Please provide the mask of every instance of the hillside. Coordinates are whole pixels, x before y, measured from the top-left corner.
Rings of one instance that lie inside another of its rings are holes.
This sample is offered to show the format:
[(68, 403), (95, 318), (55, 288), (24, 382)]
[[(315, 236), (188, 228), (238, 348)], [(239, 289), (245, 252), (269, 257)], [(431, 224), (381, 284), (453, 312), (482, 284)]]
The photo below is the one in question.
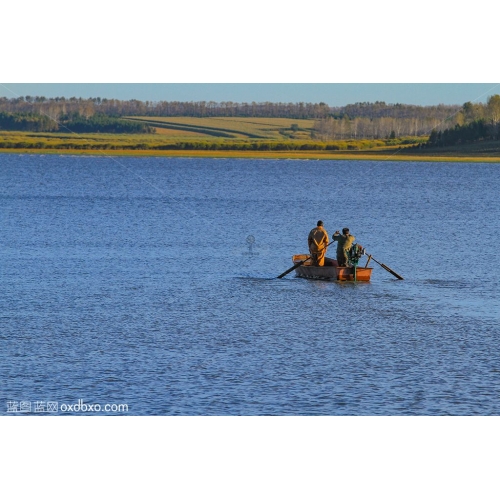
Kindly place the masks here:
[(279, 140), (288, 139), (310, 139), (315, 120), (307, 120), (280, 118), (256, 118), (234, 117), (208, 117), (204, 118), (190, 117), (160, 117), (154, 118), (145, 116), (139, 117), (127, 116), (126, 120), (140, 122), (156, 128), (157, 133), (167, 135), (172, 138), (177, 137), (186, 137), (186, 133), (189, 133), (189, 138), (209, 139), (214, 137), (238, 139), (275, 139)]

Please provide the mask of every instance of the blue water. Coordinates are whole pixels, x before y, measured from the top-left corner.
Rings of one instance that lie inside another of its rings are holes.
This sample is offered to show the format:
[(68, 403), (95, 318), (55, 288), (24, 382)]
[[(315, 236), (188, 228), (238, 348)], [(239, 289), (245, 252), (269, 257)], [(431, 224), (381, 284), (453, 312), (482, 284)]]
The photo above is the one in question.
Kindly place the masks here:
[[(499, 273), (500, 167), (493, 164), (347, 161), (291, 161), (281, 160), (85, 157), (2, 154), (0, 158), (1, 233), (0, 414), (83, 414), (74, 404), (127, 404), (126, 415), (498, 415), (500, 411), (500, 308)], [(406, 278), (401, 282), (375, 263), (371, 283), (340, 283), (299, 279), (293, 273), (280, 280), (274, 278), (292, 265), (291, 255), (307, 251), (307, 233), (321, 217), (329, 234), (346, 226), (375, 258)], [(246, 242), (248, 235), (256, 238), (252, 247)]]

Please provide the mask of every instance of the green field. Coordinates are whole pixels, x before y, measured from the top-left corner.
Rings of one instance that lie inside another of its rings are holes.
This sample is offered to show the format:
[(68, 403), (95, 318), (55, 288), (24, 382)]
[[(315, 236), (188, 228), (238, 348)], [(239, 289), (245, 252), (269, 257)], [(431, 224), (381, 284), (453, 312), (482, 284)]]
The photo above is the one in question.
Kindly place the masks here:
[(17, 148), (52, 149), (98, 150), (103, 149), (149, 149), (152, 147), (158, 147), (173, 142), (155, 134), (111, 134), (89, 133), (82, 134), (70, 133), (56, 133), (14, 132), (0, 131), (0, 149)]

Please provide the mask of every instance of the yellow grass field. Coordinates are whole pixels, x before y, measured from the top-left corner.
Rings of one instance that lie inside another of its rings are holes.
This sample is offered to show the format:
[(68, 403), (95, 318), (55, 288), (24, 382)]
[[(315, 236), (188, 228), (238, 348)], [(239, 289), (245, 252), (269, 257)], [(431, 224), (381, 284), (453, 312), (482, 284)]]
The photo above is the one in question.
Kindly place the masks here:
[(155, 127), (157, 134), (161, 136), (167, 137), (171, 139), (181, 140), (186, 139), (186, 140), (193, 139), (205, 139), (210, 136), (197, 132), (183, 131), (171, 129), (159, 127)]
[[(180, 131), (172, 127), (182, 127), (190, 131), (199, 133), (202, 138), (211, 138), (217, 131), (224, 133), (233, 138), (246, 138), (279, 139), (289, 138), (294, 139), (310, 139), (312, 129), (314, 125), (314, 120), (304, 120), (281, 118), (251, 118), (229, 117), (210, 117), (206, 118), (186, 117), (128, 117), (128, 119), (145, 122), (156, 127), (157, 131), (164, 130)], [(298, 131), (291, 130), (296, 124)]]

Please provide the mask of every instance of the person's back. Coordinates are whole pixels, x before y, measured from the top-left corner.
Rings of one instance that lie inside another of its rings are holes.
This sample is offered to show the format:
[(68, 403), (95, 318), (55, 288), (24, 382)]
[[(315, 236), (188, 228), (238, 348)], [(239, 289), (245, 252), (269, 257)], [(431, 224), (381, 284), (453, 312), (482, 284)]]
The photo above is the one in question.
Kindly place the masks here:
[(338, 265), (341, 267), (347, 266), (348, 260), (348, 252), (352, 246), (352, 245), (355, 240), (355, 236), (351, 235), (348, 228), (343, 228), (341, 235), (337, 230), (333, 235), (333, 240), (338, 242), (337, 249), (337, 257)]
[(310, 232), (308, 238), (308, 245), (312, 260), (313, 265), (318, 266), (323, 266), (324, 264), (327, 247), (329, 240), (327, 232), (323, 227), (323, 223), (320, 219), (317, 224), (317, 227), (313, 228)]

